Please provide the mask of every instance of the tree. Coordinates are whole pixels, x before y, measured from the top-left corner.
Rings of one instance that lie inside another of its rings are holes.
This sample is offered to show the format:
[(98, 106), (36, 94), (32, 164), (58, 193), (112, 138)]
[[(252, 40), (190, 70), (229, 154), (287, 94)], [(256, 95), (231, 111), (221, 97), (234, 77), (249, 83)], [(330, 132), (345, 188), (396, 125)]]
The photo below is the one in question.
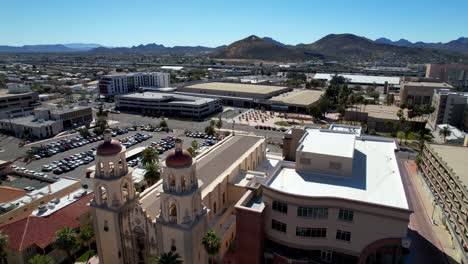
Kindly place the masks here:
[(79, 246), (79, 242), (78, 235), (76, 231), (68, 227), (66, 227), (56, 232), (56, 235), (55, 244), (57, 248), (62, 250), (66, 253), (68, 261), (72, 262), (72, 251), (78, 247)]
[(445, 145), (447, 142), (447, 136), (448, 138), (451, 134), (452, 133), (449, 127), (448, 126), (444, 126), (439, 132), (439, 135), (443, 136)]
[(213, 135), (215, 134), (215, 130), (213, 126), (209, 126), (205, 127), (205, 133), (209, 135)]
[(214, 230), (209, 230), (205, 235), (202, 240), (202, 243), (206, 251), (210, 257), (210, 262), (213, 263), (213, 257), (219, 253), (221, 245), (221, 243), (220, 239)]
[(322, 118), (323, 116), (322, 112), (320, 110), (319, 106), (315, 104), (310, 107), (309, 106), (308, 112), (313, 118), (317, 120)]
[(0, 232), (0, 263), (6, 263), (7, 252), (7, 248), (9, 241), (9, 237), (1, 231)]
[(159, 126), (163, 128), (167, 128), (168, 126), (167, 121), (165, 120), (161, 120)]
[(215, 125), (217, 129), (218, 127), (218, 131), (219, 130), (222, 128), (223, 124), (221, 117), (220, 116), (216, 123)]
[(85, 138), (85, 139), (89, 137), (90, 135), (90, 134), (89, 130), (85, 128), (82, 128), (78, 130), (79, 133), (81, 137)]
[(147, 183), (148, 186), (150, 186), (154, 184), (159, 181), (160, 177), (159, 164), (154, 162), (150, 163), (148, 163), (145, 167), (146, 171), (144, 175), (144, 178)]
[(158, 153), (153, 149), (155, 148), (148, 147), (143, 150), (141, 155), (142, 155), (141, 161), (144, 166), (146, 166), (151, 163), (155, 163), (159, 161)]
[(181, 264), (184, 262), (181, 260), (181, 256), (176, 252), (170, 251), (171, 252), (163, 253), (158, 257), (156, 259), (155, 264)]
[(215, 127), (216, 125), (216, 121), (213, 119), (211, 119), (210, 122), (210, 126)]
[(195, 150), (197, 150), (199, 147), (198, 141), (194, 140), (191, 142), (191, 147)]
[(80, 241), (83, 246), (89, 248), (87, 249), (91, 249), (91, 244), (94, 240), (94, 231), (91, 225), (85, 225), (80, 228), (80, 231), (78, 237)]
[(28, 264), (54, 264), (55, 262), (53, 258), (49, 256), (43, 255), (39, 255), (39, 254), (34, 256), (28, 260)]
[(196, 151), (193, 147), (189, 147), (188, 149), (187, 147), (187, 150), (193, 158), (194, 157), (197, 155)]
[(110, 126), (108, 126), (107, 118), (108, 114), (107, 112), (103, 110), (103, 105), (101, 104), (96, 115), (96, 121), (94, 131), (96, 134), (101, 135), (104, 131), (106, 129)]

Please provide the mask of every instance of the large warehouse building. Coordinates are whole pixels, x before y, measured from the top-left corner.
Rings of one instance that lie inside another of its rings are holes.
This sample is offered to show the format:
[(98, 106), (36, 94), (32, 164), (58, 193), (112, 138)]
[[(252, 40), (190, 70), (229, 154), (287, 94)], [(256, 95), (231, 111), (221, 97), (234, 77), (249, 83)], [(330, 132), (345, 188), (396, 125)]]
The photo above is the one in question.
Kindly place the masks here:
[(202, 95), (205, 97), (215, 97), (221, 99), (224, 105), (240, 107), (255, 107), (266, 103), (266, 100), (294, 89), (282, 86), (257, 85), (234, 83), (211, 82), (209, 83), (202, 83), (179, 88), (178, 91), (188, 93)]
[(194, 96), (182, 95), (174, 93), (152, 92), (143, 92), (139, 93), (134, 93), (116, 96), (115, 100), (117, 108), (124, 111), (129, 111), (152, 115), (161, 115), (168, 116), (187, 117), (197, 119), (201, 119), (222, 110), (222, 106), (220, 100), (213, 98), (206, 98)]

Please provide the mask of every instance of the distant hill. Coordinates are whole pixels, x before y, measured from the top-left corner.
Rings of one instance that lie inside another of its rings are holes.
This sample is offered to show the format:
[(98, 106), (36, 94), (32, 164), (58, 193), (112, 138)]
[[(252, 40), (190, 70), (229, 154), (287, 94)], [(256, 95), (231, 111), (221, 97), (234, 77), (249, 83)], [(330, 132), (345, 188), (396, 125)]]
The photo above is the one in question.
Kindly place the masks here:
[(99, 44), (85, 43), (69, 43), (63, 45), (65, 46), (72, 49), (79, 51), (86, 51), (94, 49), (100, 47), (102, 47), (103, 46)]
[(77, 50), (68, 47), (62, 44), (52, 44), (50, 45), (35, 45), (13, 46), (0, 46), (0, 53), (47, 53), (72, 52), (76, 52)]
[(90, 52), (97, 53), (142, 53), (163, 54), (190, 54), (192, 55), (197, 54), (201, 54), (213, 51), (215, 48), (206, 47), (202, 46), (183, 46), (165, 47), (164, 45), (152, 43), (152, 44), (134, 46), (130, 47), (120, 47), (112, 48), (100, 47), (90, 50)]
[(281, 46), (286, 46), (285, 44), (274, 39), (270, 37), (263, 37), (262, 39), (268, 42)]
[(429, 48), (446, 50), (459, 52), (468, 53), (468, 38), (464, 37), (459, 38), (445, 43), (439, 42), (435, 43), (417, 42), (413, 43), (407, 40), (403, 39), (397, 41), (393, 41), (389, 39), (385, 38), (380, 38), (375, 40), (376, 43), (388, 44), (390, 45), (408, 47)]
[(211, 56), (215, 58), (234, 59), (260, 59), (273, 61), (300, 60), (304, 59), (305, 54), (300, 51), (289, 48), (283, 44), (279, 44), (275, 41), (269, 38), (265, 39), (254, 35), (235, 42), (216, 51)]

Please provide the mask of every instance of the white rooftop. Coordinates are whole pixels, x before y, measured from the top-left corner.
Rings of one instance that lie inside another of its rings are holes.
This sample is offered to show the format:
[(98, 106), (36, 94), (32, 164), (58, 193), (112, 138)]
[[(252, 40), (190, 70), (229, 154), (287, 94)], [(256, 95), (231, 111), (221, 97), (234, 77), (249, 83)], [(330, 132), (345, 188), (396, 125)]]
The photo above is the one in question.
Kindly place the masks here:
[[(294, 163), (281, 161), (274, 170), (273, 168), (268, 174), (272, 176), (266, 181), (266, 186), (279, 191), (296, 195), (312, 197), (331, 197), (357, 201), (391, 207), (405, 209), (409, 209), (399, 169), (394, 152), (396, 146), (393, 141), (374, 138), (366, 138), (365, 140), (359, 139), (355, 139), (355, 151), (353, 161), (353, 169), (351, 177), (347, 177), (333, 176), (310, 172), (296, 172)], [(314, 142), (327, 141), (333, 141), (325, 144), (338, 146), (343, 139), (340, 134), (327, 133), (329, 137), (322, 137)]]
[[(400, 77), (380, 76), (359, 75), (347, 74), (338, 74), (338, 75), (350, 80), (349, 82), (351, 83), (376, 84), (384, 85), (386, 81), (389, 85), (399, 85), (400, 81)], [(318, 73), (312, 78), (314, 79), (331, 80), (335, 74), (323, 73)]]
[(355, 134), (345, 133), (338, 131), (334, 132), (330, 131), (326, 133), (321, 132), (321, 129), (309, 128), (303, 138), (302, 144), (298, 147), (304, 152), (315, 153), (324, 155), (345, 157), (352, 158), (354, 153), (355, 138)]

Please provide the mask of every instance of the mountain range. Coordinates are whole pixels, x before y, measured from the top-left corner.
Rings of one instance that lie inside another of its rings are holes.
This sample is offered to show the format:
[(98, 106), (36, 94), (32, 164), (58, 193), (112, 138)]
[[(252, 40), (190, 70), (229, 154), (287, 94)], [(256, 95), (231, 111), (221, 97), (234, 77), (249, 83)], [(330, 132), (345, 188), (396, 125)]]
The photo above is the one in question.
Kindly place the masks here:
[(440, 42), (434, 43), (427, 43), (419, 41), (420, 42), (411, 42), (405, 39), (401, 39), (397, 41), (393, 41), (389, 39), (385, 38), (379, 38), (374, 41), (377, 43), (388, 44), (390, 45), (408, 47), (430, 48), (437, 49), (442, 49), (459, 52), (468, 53), (468, 38), (464, 37), (459, 38), (445, 43)]
[(346, 60), (352, 59), (356, 61), (363, 60), (375, 60), (419, 63), (434, 62), (468, 62), (468, 38), (461, 38), (445, 43), (435, 43), (413, 42), (403, 39), (395, 41), (385, 38), (381, 38), (374, 40), (351, 34), (331, 34), (309, 44), (288, 45), (269, 37), (260, 37), (253, 35), (230, 44), (217, 47), (193, 46), (181, 46), (167, 47), (163, 45), (154, 43), (129, 47), (107, 47), (97, 44), (87, 44), (79, 43), (44, 45), (27, 45), (19, 47), (9, 46), (0, 46), (0, 53), (69, 53), (84, 52), (94, 54), (124, 54), (128, 53), (147, 54), (199, 55), (222, 59), (255, 59), (281, 61), (301, 61), (313, 59)]

